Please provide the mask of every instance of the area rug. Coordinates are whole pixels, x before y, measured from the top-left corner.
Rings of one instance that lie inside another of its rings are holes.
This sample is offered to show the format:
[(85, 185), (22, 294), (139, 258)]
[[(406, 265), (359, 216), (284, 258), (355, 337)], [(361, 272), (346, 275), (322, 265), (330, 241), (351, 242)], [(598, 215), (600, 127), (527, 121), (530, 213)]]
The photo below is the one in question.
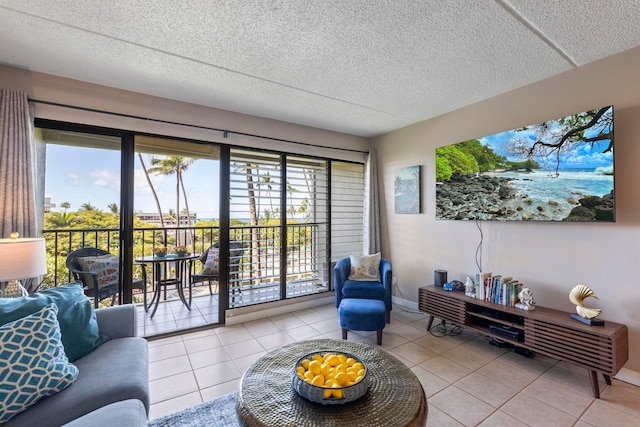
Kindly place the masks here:
[(236, 393), (234, 392), (215, 399), (150, 421), (147, 426), (151, 427), (240, 427), (235, 407), (236, 397)]

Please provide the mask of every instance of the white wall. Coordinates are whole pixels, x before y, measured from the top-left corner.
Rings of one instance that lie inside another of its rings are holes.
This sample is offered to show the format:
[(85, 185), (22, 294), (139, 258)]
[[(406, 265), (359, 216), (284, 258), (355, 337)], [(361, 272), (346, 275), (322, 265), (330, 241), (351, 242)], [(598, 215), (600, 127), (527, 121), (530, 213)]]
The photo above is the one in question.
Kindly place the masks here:
[(221, 132), (130, 118), (95, 113), (88, 110), (98, 110), (133, 116), (252, 134), (332, 148), (344, 148), (368, 152), (370, 140), (366, 138), (212, 108), (107, 87), (0, 65), (0, 87), (25, 92), (30, 99), (81, 107), (87, 110), (70, 109), (39, 103), (35, 104), (36, 117), (70, 122), (146, 132), (192, 139), (283, 151), (363, 162), (366, 154), (341, 150), (330, 150), (314, 147), (230, 134), (224, 139)]
[[(573, 286), (582, 283), (592, 288), (601, 300), (588, 299), (586, 305), (603, 308), (601, 318), (626, 324), (629, 328), (630, 356), (625, 368), (640, 372), (640, 58), (640, 50), (636, 49), (493, 98), (451, 113), (374, 138), (382, 180), (383, 255), (390, 257), (400, 291), (405, 300), (417, 301), (419, 286), (433, 283), (433, 269), (446, 269), (450, 280), (461, 280), (477, 271), (475, 255), (481, 235), (474, 222), (435, 221), (435, 148), (598, 107), (613, 104), (615, 109), (615, 150), (617, 222), (604, 224), (574, 223), (481, 222), (484, 236), (482, 270), (514, 277), (532, 288), (538, 305), (569, 311), (574, 309), (567, 296)], [(423, 164), (423, 215), (398, 215), (393, 212), (393, 177), (395, 168)]]

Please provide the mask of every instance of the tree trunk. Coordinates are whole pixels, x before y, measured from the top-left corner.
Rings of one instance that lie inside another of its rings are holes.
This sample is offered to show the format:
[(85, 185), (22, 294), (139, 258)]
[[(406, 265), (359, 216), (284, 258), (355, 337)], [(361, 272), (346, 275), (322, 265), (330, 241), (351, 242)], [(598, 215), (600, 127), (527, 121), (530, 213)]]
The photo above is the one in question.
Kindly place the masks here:
[[(158, 196), (152, 183), (141, 153), (138, 153), (139, 159), (145, 175), (148, 184), (152, 192), (154, 199), (158, 212), (160, 218), (161, 228), (165, 229), (164, 228), (164, 220), (160, 205)], [(166, 246), (166, 240), (164, 243)]]
[[(190, 211), (188, 203), (186, 190), (184, 184), (184, 182), (182, 178), (182, 174), (181, 173), (178, 175), (182, 191), (184, 197), (185, 207), (189, 228), (191, 227), (190, 218)], [(191, 238), (187, 239), (185, 234), (185, 245), (191, 244)], [(189, 233), (191, 232), (190, 230)]]
[(259, 237), (258, 224), (258, 220), (256, 212), (256, 205), (254, 185), (253, 181), (251, 165), (247, 164), (246, 170), (246, 174), (249, 206), (250, 222), (252, 226), (251, 235), (251, 247), (252, 257), (253, 261), (258, 260), (258, 281), (261, 274)]

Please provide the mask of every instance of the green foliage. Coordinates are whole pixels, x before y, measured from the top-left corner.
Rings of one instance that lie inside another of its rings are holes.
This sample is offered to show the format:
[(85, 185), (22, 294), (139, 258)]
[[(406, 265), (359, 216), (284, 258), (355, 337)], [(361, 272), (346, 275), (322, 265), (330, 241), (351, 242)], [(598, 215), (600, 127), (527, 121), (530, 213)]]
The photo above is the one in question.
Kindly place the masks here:
[(508, 163), (505, 157), (497, 154), (493, 150), (489, 145), (484, 145), (476, 139), (473, 139), (456, 144), (438, 148), (436, 150), (436, 179), (439, 181), (448, 181), (453, 173), (457, 172), (463, 174), (490, 171), (498, 168), (505, 167)]
[(450, 146), (441, 147), (436, 149), (436, 181), (448, 181), (454, 172), (458, 172), (464, 174), (473, 173), (479, 171), (478, 163), (473, 156), (460, 150), (457, 145), (448, 145)]
[(506, 163), (507, 169), (512, 170), (525, 170), (530, 171), (534, 169), (540, 169), (540, 164), (534, 160), (530, 159), (526, 159), (528, 160), (517, 162), (512, 162), (510, 161)]
[(474, 157), (478, 164), (479, 172), (490, 171), (503, 166), (506, 161), (506, 157), (496, 154), (489, 145), (484, 145), (476, 139), (472, 139), (455, 145), (461, 151)]

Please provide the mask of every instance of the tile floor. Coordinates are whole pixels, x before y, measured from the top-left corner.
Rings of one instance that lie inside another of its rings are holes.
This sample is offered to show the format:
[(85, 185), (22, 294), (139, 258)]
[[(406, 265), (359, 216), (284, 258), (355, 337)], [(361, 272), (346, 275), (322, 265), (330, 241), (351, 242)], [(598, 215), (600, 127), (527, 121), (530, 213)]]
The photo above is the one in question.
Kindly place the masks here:
[[(146, 313), (142, 304), (137, 304), (137, 314), (138, 336), (151, 338), (158, 335), (170, 333), (185, 329), (214, 324), (218, 323), (219, 303), (219, 294), (210, 295), (208, 286), (201, 285), (193, 287), (193, 298), (190, 311), (178, 298), (174, 289), (169, 290), (167, 299), (161, 299), (154, 317), (150, 317), (151, 311)], [(234, 301), (241, 306), (276, 300), (280, 298), (280, 286), (274, 285), (243, 290), (242, 296)], [(287, 285), (287, 297), (322, 293), (327, 288), (314, 281), (299, 281)], [(150, 300), (152, 295), (147, 295)]]
[[(586, 370), (539, 355), (531, 359), (491, 345), (481, 335), (466, 331), (457, 336), (436, 337), (426, 332), (426, 316), (421, 313), (413, 313), (396, 306), (392, 312), (392, 321), (384, 330), (382, 347), (405, 363), (419, 378), (426, 392), (429, 406), (427, 426), (635, 426), (640, 425), (640, 388), (614, 379), (612, 387), (601, 382), (601, 399), (593, 398)], [(235, 325), (227, 326), (150, 341), (150, 361), (151, 419), (206, 401), (236, 390), (243, 371), (267, 351), (294, 341), (320, 337), (341, 339), (336, 310), (331, 304)], [(349, 332), (349, 339), (375, 344), (375, 333)]]

